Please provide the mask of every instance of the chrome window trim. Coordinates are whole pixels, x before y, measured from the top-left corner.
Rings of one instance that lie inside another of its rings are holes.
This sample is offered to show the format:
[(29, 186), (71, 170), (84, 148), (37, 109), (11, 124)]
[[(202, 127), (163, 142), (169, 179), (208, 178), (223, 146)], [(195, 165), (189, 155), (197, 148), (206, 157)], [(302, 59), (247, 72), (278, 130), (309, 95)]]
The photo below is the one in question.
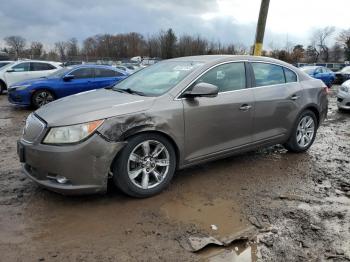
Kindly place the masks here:
[(178, 101), (184, 99), (179, 97), (186, 91), (187, 87), (188, 88), (196, 81), (202, 76), (210, 70), (216, 67), (224, 64), (233, 63), (243, 62), (254, 63), (261, 63), (270, 64), (282, 67), (282, 68), (286, 68), (292, 71), (297, 77), (297, 81), (295, 82), (287, 82), (278, 84), (270, 85), (258, 86), (247, 88), (222, 92), (219, 92), (218, 95), (223, 94), (241, 91), (250, 89), (248, 90), (259, 88), (263, 88), (275, 86), (290, 84), (295, 83), (299, 83), (299, 76), (296, 72), (295, 70), (283, 65), (281, 65), (277, 63), (267, 61), (263, 61), (257, 60), (258, 61), (242, 60), (238, 60), (234, 61), (230, 61), (222, 62), (218, 64), (214, 65), (207, 69), (198, 76), (187, 85), (182, 91), (178, 93), (178, 95), (173, 99)]
[[(250, 62), (247, 60), (237, 60), (235, 61), (228, 61), (222, 62), (218, 64), (216, 64), (207, 69), (198, 76), (193, 80), (183, 89), (178, 94), (174, 99), (175, 100), (181, 100), (184, 98), (179, 98), (186, 90), (187, 89), (196, 81), (202, 76), (209, 71), (214, 68), (225, 64), (234, 63)], [(245, 90), (249, 88), (243, 88), (245, 89), (234, 90), (222, 92), (217, 93), (219, 94), (224, 93), (237, 91), (241, 90)]]
[[(296, 74), (297, 78), (297, 81), (293, 82), (286, 82), (283, 84), (293, 83), (300, 82), (299, 80), (299, 76), (296, 72), (296, 71), (286, 66), (278, 64), (278, 63), (271, 62), (265, 61), (248, 61), (251, 63), (259, 63), (270, 64), (282, 67), (282, 68), (286, 68), (290, 70), (295, 74)], [(274, 86), (272, 85), (264, 85), (267, 86)], [(282, 85), (280, 84), (273, 84), (276, 85)], [(259, 86), (262, 87), (264, 86)]]

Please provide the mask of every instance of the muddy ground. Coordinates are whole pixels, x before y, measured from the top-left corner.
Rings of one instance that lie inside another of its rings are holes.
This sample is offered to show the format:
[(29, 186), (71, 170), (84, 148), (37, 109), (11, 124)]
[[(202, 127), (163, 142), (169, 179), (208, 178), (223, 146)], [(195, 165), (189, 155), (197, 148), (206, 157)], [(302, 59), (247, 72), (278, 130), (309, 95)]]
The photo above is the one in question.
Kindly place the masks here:
[[(350, 261), (350, 113), (339, 113), (336, 109), (334, 94), (330, 98), (329, 118), (319, 130), (315, 143), (306, 154), (290, 154), (280, 146), (272, 147), (179, 171), (168, 189), (160, 195), (148, 199), (136, 200), (123, 195), (111, 185), (107, 194), (81, 197), (65, 197), (42, 189), (23, 175), (16, 153), (16, 140), (20, 137), (25, 118), (32, 111), (10, 105), (5, 94), (0, 99), (0, 261), (226, 261)], [(183, 249), (183, 241), (192, 236), (212, 236), (221, 240), (248, 229), (255, 234), (248, 240), (236, 241), (225, 247), (208, 246), (196, 253)]]

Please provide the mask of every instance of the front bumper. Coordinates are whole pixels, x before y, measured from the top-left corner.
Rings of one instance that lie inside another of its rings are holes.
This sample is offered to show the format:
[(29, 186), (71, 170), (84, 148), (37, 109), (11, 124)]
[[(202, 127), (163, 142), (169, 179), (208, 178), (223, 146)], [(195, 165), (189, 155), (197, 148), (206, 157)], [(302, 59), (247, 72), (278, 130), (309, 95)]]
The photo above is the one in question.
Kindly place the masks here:
[(337, 104), (338, 108), (348, 110), (350, 110), (350, 93), (345, 92), (341, 91), (339, 91), (337, 95)]
[[(92, 137), (81, 143), (74, 145), (55, 146), (51, 145), (45, 145), (40, 143), (34, 144), (27, 143), (22, 138), (18, 143), (18, 152), (22, 162), (24, 174), (42, 186), (55, 192), (67, 195), (80, 194), (104, 193), (107, 189), (108, 174), (113, 160), (116, 155), (124, 146), (126, 142), (109, 142), (102, 137), (96, 132)], [(65, 178), (65, 183), (58, 182), (58, 178)]]
[(31, 95), (31, 94), (24, 90), (22, 91), (20, 91), (8, 89), (8, 101), (13, 104), (21, 105), (25, 106), (29, 106), (31, 103), (30, 99)]

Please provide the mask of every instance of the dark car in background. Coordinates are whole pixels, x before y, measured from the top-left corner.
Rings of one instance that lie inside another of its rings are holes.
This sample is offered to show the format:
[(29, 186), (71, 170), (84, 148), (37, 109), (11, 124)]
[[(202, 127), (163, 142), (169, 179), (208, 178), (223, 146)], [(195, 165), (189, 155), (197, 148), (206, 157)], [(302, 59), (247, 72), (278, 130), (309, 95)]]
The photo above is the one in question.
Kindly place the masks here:
[(13, 85), (8, 88), (8, 98), (11, 103), (20, 105), (31, 106), (38, 108), (56, 99), (86, 91), (107, 87), (115, 84), (119, 81), (127, 77), (128, 73), (122, 71), (110, 66), (92, 65), (80, 65), (76, 66), (63, 68), (46, 77), (19, 82)]
[(341, 70), (336, 72), (335, 74), (336, 78), (335, 80), (335, 84), (341, 84), (350, 79), (350, 66), (347, 66), (341, 69)]
[(329, 69), (325, 67), (321, 66), (303, 66), (305, 67), (301, 67), (300, 70), (306, 73), (312, 77), (322, 80), (327, 86), (329, 88), (332, 86), (335, 81), (335, 73), (333, 72)]

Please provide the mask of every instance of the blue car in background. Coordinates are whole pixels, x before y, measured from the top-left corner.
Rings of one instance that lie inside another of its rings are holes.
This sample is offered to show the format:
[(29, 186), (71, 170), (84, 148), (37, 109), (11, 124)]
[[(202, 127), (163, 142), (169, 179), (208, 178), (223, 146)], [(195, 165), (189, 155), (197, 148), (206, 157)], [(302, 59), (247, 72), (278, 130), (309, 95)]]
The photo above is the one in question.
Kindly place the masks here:
[(335, 73), (333, 72), (329, 69), (325, 67), (321, 66), (306, 66), (299, 68), (303, 71), (313, 77), (321, 80), (326, 84), (328, 88), (330, 88), (334, 82), (336, 78)]
[(48, 76), (49, 77), (38, 78), (16, 83), (8, 88), (8, 99), (11, 103), (20, 105), (31, 106), (38, 108), (52, 101), (63, 97), (90, 90), (108, 87), (127, 77), (128, 73), (110, 66), (96, 65), (78, 65), (76, 66), (63, 68)]

